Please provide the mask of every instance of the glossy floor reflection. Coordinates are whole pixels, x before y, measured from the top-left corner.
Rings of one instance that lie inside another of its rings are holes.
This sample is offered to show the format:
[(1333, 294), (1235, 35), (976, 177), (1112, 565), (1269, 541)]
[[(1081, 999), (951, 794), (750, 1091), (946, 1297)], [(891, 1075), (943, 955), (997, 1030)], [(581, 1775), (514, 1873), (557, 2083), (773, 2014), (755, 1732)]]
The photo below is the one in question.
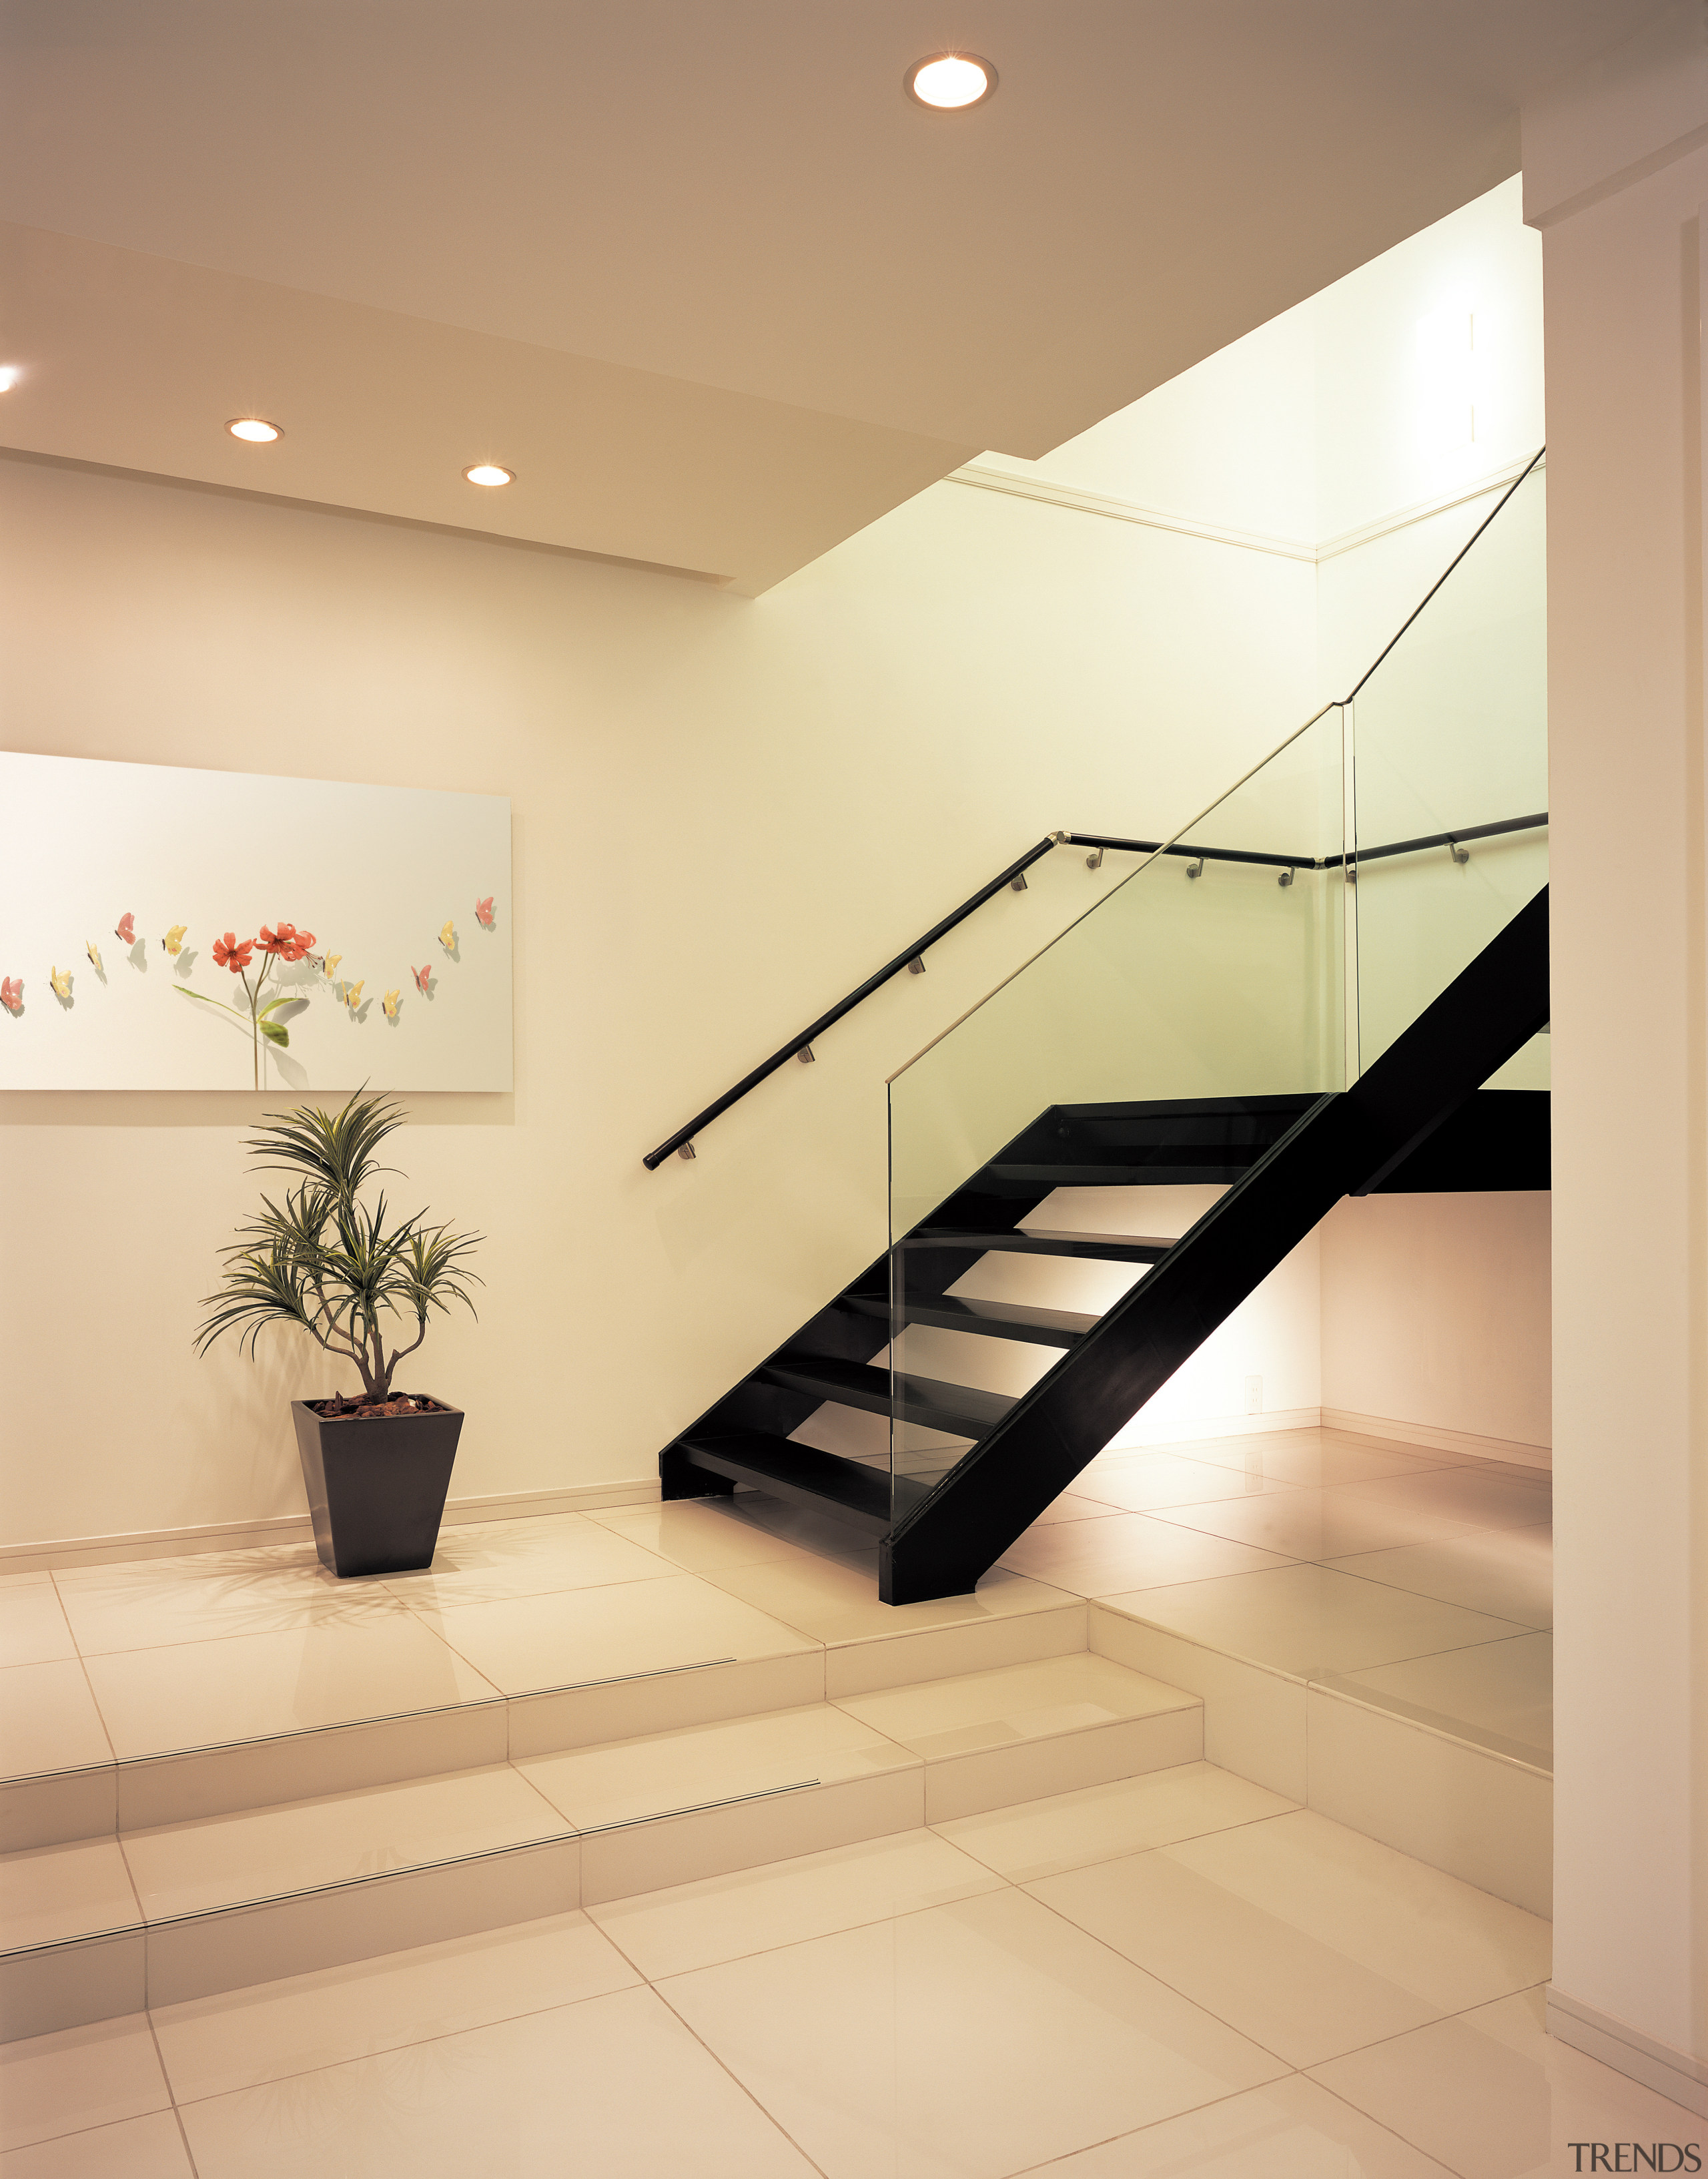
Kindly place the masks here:
[(1196, 1764), (3, 2047), (0, 2051), (0, 2172), (7, 2179), (263, 2179), (596, 2173), (603, 2179), (1550, 2179), (1573, 2171), (1572, 2140), (1700, 2140), (1702, 2121), (1542, 2033), (1549, 1930), (1536, 1918), (1205, 1764)]
[(1107, 1600), (1133, 1616), (1209, 1648), (1306, 1679), (1545, 1770), (1552, 1767), (1552, 1487), (1548, 1473), (1320, 1428), (1105, 1453), (1004, 1556), (1003, 1565), (1061, 1589)]
[[(1050, 1654), (1074, 1644), (1052, 1633), (1052, 1617), (1087, 1596), (1209, 1649), (1333, 1687), (1342, 1694), (1546, 1770), (1552, 1764), (1550, 1479), (1546, 1474), (1317, 1428), (1101, 1454), (968, 1596), (893, 1610), (877, 1600), (877, 1551), (860, 1532), (764, 1494), (446, 1528), (433, 1567), (419, 1574), (339, 1583), (303, 1544), (26, 1573), (0, 1579), (0, 1778), (96, 1778), (114, 1765), (282, 1736), (324, 1737), (368, 1720), (463, 1709), (714, 1660), (731, 1682), (769, 1688), (724, 1708), (775, 1708)], [(591, 1720), (592, 1696), (561, 1695), (590, 1712), (573, 1731), (542, 1708), (532, 1749), (662, 1727), (662, 1715), (629, 1725)], [(998, 1620), (1017, 1629), (1006, 1649), (979, 1645)], [(305, 1770), (300, 1792), (332, 1790), (334, 1781)], [(494, 1759), (483, 1746), (441, 1766)], [(128, 1823), (194, 1813), (163, 1808)]]

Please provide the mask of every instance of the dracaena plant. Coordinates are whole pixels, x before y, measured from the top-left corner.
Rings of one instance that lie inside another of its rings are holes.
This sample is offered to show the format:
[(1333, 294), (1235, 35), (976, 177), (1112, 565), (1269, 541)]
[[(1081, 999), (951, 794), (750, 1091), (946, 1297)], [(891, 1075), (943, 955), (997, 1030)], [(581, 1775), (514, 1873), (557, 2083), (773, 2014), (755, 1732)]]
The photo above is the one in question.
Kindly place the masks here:
[[(227, 1331), (235, 1331), (253, 1355), (260, 1330), (271, 1322), (304, 1328), (326, 1352), (356, 1363), (368, 1400), (387, 1400), (397, 1365), (423, 1343), (431, 1311), (448, 1313), (452, 1302), (475, 1312), (468, 1282), (480, 1283), (465, 1263), (482, 1237), (430, 1222), (425, 1211), (391, 1221), (384, 1192), (370, 1205), (361, 1194), (380, 1172), (375, 1153), (407, 1117), (397, 1104), (359, 1091), (336, 1113), (308, 1106), (273, 1116), (245, 1146), (256, 1154), (255, 1169), (298, 1176), (262, 1208), (226, 1249), (220, 1286), (202, 1304), (209, 1312), (195, 1335), (199, 1354)], [(406, 1345), (401, 1342), (413, 1320), (416, 1336)]]

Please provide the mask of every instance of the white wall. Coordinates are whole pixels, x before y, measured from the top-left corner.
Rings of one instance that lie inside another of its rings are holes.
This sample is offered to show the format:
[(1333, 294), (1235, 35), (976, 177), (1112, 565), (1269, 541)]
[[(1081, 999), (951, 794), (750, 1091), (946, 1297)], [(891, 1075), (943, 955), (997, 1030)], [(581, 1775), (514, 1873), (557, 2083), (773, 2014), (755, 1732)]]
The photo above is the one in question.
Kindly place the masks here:
[(1553, 778), (1554, 1221), (1557, 1741), (1554, 2031), (1708, 2113), (1708, 1061), (1703, 714), (1703, 244), (1708, 195), (1708, 50), (1700, 8), (1683, 6), (1525, 115), (1527, 214), (1541, 230), (1547, 278), (1551, 733)]
[[(1001, 462), (1013, 475), (1314, 548), (1317, 703), (1349, 691), (1497, 503), (1488, 486), (1536, 453), (1545, 439), (1541, 240), (1524, 222), (1521, 181), (1514, 178), (1035, 463)], [(1384, 1197), (1342, 1205), (1321, 1230), (1320, 1392), (1317, 1294), (1304, 1298), (1302, 1256), (1267, 1287), (1160, 1394), (1126, 1435), (1130, 1442), (1207, 1426), (1244, 1427), (1244, 1379), (1262, 1370), (1266, 1408), (1317, 1406), (1541, 1451), (1550, 1446), (1547, 1197)], [(1545, 835), (1474, 851), (1470, 863), (1371, 864), (1358, 903), (1366, 1061), (1528, 896), (1546, 873)], [(1490, 720), (1456, 702), (1450, 719), (1431, 711), (1427, 670), (1403, 690), (1404, 720), (1389, 719), (1393, 669), (1363, 707), (1360, 783), (1373, 824), (1387, 800), (1389, 837), (1547, 806), (1541, 716)], [(1493, 568), (1488, 548), (1456, 590), (1454, 636), (1473, 642), (1483, 623), (1527, 608), (1524, 565), (1540, 556), (1540, 488), (1503, 519), (1531, 530), (1509, 568)], [(1496, 1079), (1508, 1087), (1547, 1087), (1547, 1040), (1541, 1038)], [(1408, 744), (1402, 793), (1380, 761), (1403, 728)], [(1505, 777), (1484, 776), (1494, 755), (1507, 760)]]
[(1322, 1271), (1322, 1404), (1324, 1410), (1488, 1440), (1541, 1455), (1551, 1445), (1550, 1196), (1539, 1192), (1374, 1196), (1343, 1200), (1319, 1228)]
[[(1152, 835), (1180, 821), (1302, 715), (1312, 678), (1310, 568), (1285, 559), (939, 486), (757, 601), (572, 558), (14, 460), (3, 463), (7, 746), (24, 749), (510, 793), (516, 806), (517, 1086), (513, 1097), (420, 1097), (401, 1155), (413, 1199), (487, 1231), (481, 1323), (435, 1329), (418, 1380), (468, 1408), (457, 1496), (518, 1493), (654, 1475), (656, 1451), (885, 1243), (884, 1077), (1116, 880), (1060, 853), (836, 1031), (705, 1134), (696, 1161), (644, 1173), (640, 1155), (1032, 843), (1056, 826)], [(5, 1540), (20, 1541), (235, 1523), (301, 1509), (285, 1402), (323, 1378), (291, 1337), (266, 1338), (255, 1368), (228, 1347), (197, 1363), (189, 1338), (221, 1243), (254, 1197), (240, 1144), (266, 1095), (0, 1092), (7, 1145), (0, 1319), (7, 1326)]]
[[(1486, 491), (1443, 506), (1532, 455), (1545, 440), (1541, 243), (1522, 222), (1521, 184), (1516, 178), (1348, 277), (1309, 304), (1316, 342), (1318, 689), (1323, 697), (1347, 692), (1496, 504)], [(1349, 1199), (1321, 1227), (1322, 1408), (1534, 1450), (1539, 1458), (1550, 1445), (1549, 1197), (1529, 1193)], [(1465, 867), (1439, 859), (1366, 866), (1359, 889), (1361, 1024), (1366, 1062), (1546, 875), (1545, 835), (1501, 848), (1475, 848)], [(1359, 712), (1360, 813), (1376, 831), (1399, 837), (1547, 806), (1541, 717), (1471, 718), (1481, 748), (1449, 738), (1466, 706), (1432, 714), (1426, 669), (1399, 698), (1378, 676)], [(1420, 636), (1435, 635), (1444, 604), (1455, 607), (1455, 634), (1527, 604), (1520, 568), (1495, 568), (1486, 546), (1442, 603)], [(1497, 1078), (1508, 1086), (1547, 1086), (1545, 1039)], [(1388, 763), (1402, 724), (1406, 739), (1404, 781)], [(1382, 535), (1363, 533), (1410, 510), (1430, 510)], [(1495, 754), (1508, 760), (1504, 777), (1482, 776)], [(1515, 505), (1502, 518), (1507, 532), (1530, 511)], [(1386, 714), (1394, 700), (1410, 707), (1399, 726)]]
[(1330, 286), (1310, 303), (1316, 349), (1317, 535), (1326, 543), (1475, 484), (1504, 464), (1535, 453), (1544, 441), (1541, 253), (1536, 237), (1523, 225), (1522, 180), (1515, 177)]
[(1303, 549), (1317, 558), (1318, 702), (1346, 693), (1492, 507), (1485, 487), (1544, 443), (1541, 245), (1523, 221), (1521, 180), (1514, 177), (1036, 462), (983, 453), (979, 465)]
[(979, 458), (1024, 477), (1106, 496), (1167, 515), (1266, 538), (1309, 544), (1317, 538), (1317, 338), (1312, 302), (1284, 313), (1034, 462), (988, 453)]
[[(8, 747), (506, 793), (517, 802), (518, 1075), (513, 1100), (420, 1100), (407, 1159), (422, 1199), (491, 1231), (482, 1324), (435, 1331), (427, 1374), (470, 1408), (458, 1496), (550, 1490), (650, 1475), (657, 1447), (884, 1244), (884, 1077), (1132, 866), (1059, 853), (818, 1047), (706, 1133), (695, 1161), (644, 1175), (638, 1155), (1027, 844), (1056, 825), (1156, 837), (1198, 809), (1315, 707), (1327, 660), (1362, 656), (1486, 501), (1323, 563), (942, 485), (755, 601), (560, 557), (19, 462), (6, 463)], [(249, 1196), (238, 1144), (254, 1100), (0, 1095), (11, 1179), (0, 1300), (19, 1355), (8, 1418), (18, 1446), (3, 1534), (17, 1540), (238, 1523), (298, 1507), (282, 1402), (318, 1372), (282, 1339), (253, 1369), (227, 1351), (196, 1364), (187, 1342), (216, 1246)], [(1471, 266), (1522, 315), (1528, 246), (1500, 190), (1035, 464), (1015, 464), (1240, 531), (1309, 540), (1376, 503), (1348, 495), (1383, 425), (1367, 406), (1346, 440), (1321, 378), (1327, 321), (1337, 371), (1369, 343), (1400, 431), (1417, 316)], [(1203, 1428), (1244, 1417), (1244, 1378), (1262, 1374), (1267, 1410), (1316, 1406), (1315, 1276), (1302, 1256), (1154, 1402), (1140, 1430)], [(1412, 466), (1381, 473), (1381, 491), (1413, 493), (1437, 478), (1410, 440)], [(87, 1308), (91, 1257), (118, 1298)]]

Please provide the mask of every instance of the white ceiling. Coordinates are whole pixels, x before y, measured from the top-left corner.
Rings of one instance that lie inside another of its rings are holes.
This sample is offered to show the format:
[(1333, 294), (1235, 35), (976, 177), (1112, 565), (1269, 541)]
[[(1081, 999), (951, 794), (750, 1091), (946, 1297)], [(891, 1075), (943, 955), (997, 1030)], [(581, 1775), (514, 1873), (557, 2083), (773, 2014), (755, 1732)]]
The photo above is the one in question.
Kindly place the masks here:
[[(525, 440), (528, 403), (576, 403), (581, 448), (604, 446), (607, 474), (581, 508), (539, 465), (567, 455), (542, 431), (528, 515), (413, 503), (408, 469), (343, 493), (305, 474), (299, 495), (490, 529), (719, 574), (755, 590), (978, 448), (1036, 457), (1513, 173), (1520, 100), (1658, 12), (1658, 0), (6, 0), (0, 203), (13, 222), (111, 248), (107, 326), (47, 239), (25, 251), (52, 292), (13, 298), (31, 380), (7, 400), (4, 438), (42, 452), (231, 481), (151, 442), (145, 411), (176, 381), (123, 394), (124, 316), (172, 260), (214, 276), (178, 331), (205, 365), (194, 398), (222, 398), (222, 358), (257, 370), (246, 321), (298, 311), (301, 349), (320, 349), (314, 402), (369, 444), (384, 420), (373, 358), (391, 342), (400, 375), (436, 326), (485, 338), (462, 368), (490, 376), (455, 420), (458, 445), (520, 381), (503, 420)], [(933, 114), (903, 96), (904, 65), (951, 43), (988, 55), (1001, 73), (997, 96), (969, 113)], [(742, 452), (688, 486), (644, 450), (649, 401), (668, 439), (737, 417)], [(840, 451), (788, 491), (792, 448), (817, 433)], [(167, 438), (189, 444), (209, 421), (185, 404)], [(749, 505), (733, 505), (727, 474), (750, 472)], [(71, 338), (108, 349), (72, 370)], [(608, 429), (595, 382), (622, 392)], [(781, 529), (758, 546), (775, 498)], [(61, 382), (50, 425), (43, 387)]]

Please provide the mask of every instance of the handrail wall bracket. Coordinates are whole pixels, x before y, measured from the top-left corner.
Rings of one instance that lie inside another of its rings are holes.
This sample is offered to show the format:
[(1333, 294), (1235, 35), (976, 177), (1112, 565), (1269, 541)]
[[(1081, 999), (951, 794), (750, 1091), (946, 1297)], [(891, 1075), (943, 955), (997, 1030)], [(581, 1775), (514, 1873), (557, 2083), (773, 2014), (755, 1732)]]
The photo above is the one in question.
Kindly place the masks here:
[(812, 1064), (815, 1039), (902, 971), (916, 976), (924, 974), (926, 951), (1006, 887), (1019, 893), (1028, 890), (1025, 871), (1055, 848), (1070, 846), (1090, 849), (1085, 859), (1087, 870), (1099, 869), (1108, 851), (1185, 858), (1188, 880), (1198, 879), (1210, 861), (1274, 868), (1283, 890), (1294, 885), (1298, 870), (1343, 870), (1346, 885), (1357, 885), (1357, 863), (1447, 847), (1455, 864), (1464, 865), (1470, 858), (1464, 842), (1547, 828), (1549, 813), (1542, 812), (1377, 846), (1351, 846), (1344, 853), (1320, 859), (1251, 849), (1202, 847), (1180, 839), (1162, 842), (1057, 831), (1051, 833), (791, 1041), (642, 1160), (647, 1170), (655, 1170), (672, 1155), (693, 1159), (693, 1137), (790, 1059)]

